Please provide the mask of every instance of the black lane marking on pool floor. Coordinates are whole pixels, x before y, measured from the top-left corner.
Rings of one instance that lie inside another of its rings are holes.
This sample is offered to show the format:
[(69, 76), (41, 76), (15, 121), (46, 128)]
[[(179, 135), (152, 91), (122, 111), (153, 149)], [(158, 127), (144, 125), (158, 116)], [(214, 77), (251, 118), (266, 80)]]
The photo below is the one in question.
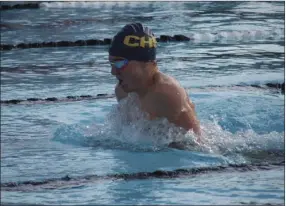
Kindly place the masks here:
[(1, 191), (25, 191), (43, 189), (58, 189), (64, 187), (77, 186), (89, 183), (93, 183), (97, 181), (110, 180), (132, 180), (155, 179), (153, 178), (162, 179), (168, 179), (177, 178), (190, 177), (202, 174), (206, 174), (212, 172), (244, 172), (262, 170), (269, 170), (283, 166), (285, 166), (285, 161), (280, 161), (282, 162), (264, 163), (240, 164), (231, 164), (223, 166), (206, 167), (186, 169), (178, 169), (171, 171), (157, 170), (153, 172), (146, 172), (114, 174), (108, 174), (103, 176), (95, 175), (90, 175), (79, 177), (71, 177), (67, 174), (65, 177), (59, 178), (48, 179), (40, 181), (33, 181), (13, 182), (1, 183)]
[[(44, 99), (40, 98), (35, 98), (21, 99), (1, 100), (1, 105), (22, 104), (40, 104), (53, 103), (66, 102), (70, 102), (88, 100), (106, 99), (115, 97), (115, 94), (98, 94), (94, 96), (92, 95), (68, 96), (63, 98), (51, 97), (49, 97)], [(272, 88), (277, 89), (277, 91), (281, 92), (281, 94), (285, 94), (285, 83), (268, 83), (264, 85), (233, 85), (236, 87), (252, 87), (262, 89)], [(208, 86), (204, 88), (206, 88), (210, 87), (211, 88), (219, 88), (223, 86)]]

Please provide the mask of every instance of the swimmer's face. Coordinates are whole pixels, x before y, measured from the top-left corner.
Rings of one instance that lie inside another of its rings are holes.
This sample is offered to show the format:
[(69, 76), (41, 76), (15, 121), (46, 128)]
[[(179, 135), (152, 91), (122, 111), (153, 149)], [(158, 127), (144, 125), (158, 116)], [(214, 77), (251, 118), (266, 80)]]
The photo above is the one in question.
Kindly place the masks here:
[(115, 76), (119, 81), (119, 83), (122, 88), (125, 92), (134, 92), (139, 89), (142, 84), (144, 80), (144, 63), (136, 61), (130, 60), (132, 61), (128, 61), (128, 60), (124, 62), (125, 59), (119, 57), (109, 56), (109, 60), (111, 64), (112, 69), (111, 70), (111, 74)]

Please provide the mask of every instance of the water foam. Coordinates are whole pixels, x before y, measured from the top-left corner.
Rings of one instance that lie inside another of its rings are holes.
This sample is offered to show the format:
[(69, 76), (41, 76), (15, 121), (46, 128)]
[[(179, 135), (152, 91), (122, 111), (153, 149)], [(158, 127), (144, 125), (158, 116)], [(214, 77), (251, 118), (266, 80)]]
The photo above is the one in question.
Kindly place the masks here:
[[(187, 132), (181, 128), (176, 127), (165, 119), (160, 119), (149, 121), (136, 105), (136, 96), (123, 100), (117, 105), (113, 106), (111, 111), (102, 125), (64, 125), (56, 130), (54, 140), (64, 143), (72, 144), (91, 147), (97, 147), (107, 149), (122, 149), (134, 151), (144, 151), (153, 152), (172, 148), (212, 154), (217, 154), (229, 157), (236, 163), (241, 162), (245, 162), (245, 157), (263, 159), (272, 155), (282, 157), (284, 154), (284, 132), (281, 133), (273, 131), (269, 133), (258, 134), (250, 128), (233, 133), (224, 129), (218, 124), (218, 120), (214, 119), (201, 122), (202, 134), (201, 141), (198, 142), (193, 132)], [(129, 119), (133, 120), (131, 123)]]
[(223, 155), (228, 155), (232, 156), (238, 154), (246, 156), (262, 155), (268, 153), (284, 153), (284, 132), (281, 133), (274, 131), (264, 134), (258, 134), (251, 129), (244, 130), (233, 133), (222, 129), (222, 127), (215, 121), (209, 121), (202, 124), (203, 130), (203, 134), (204, 144), (208, 147), (210, 152), (219, 153)]
[(105, 8), (109, 9), (114, 8), (120, 8), (127, 9), (137, 7), (145, 7), (150, 5), (151, 4), (147, 2), (141, 3), (128, 1), (126, 2), (118, 2), (120, 1), (114, 2), (99, 1), (97, 2), (44, 2), (40, 3), (40, 7), (48, 9), (49, 8), (84, 8), (101, 9), (101, 10)]

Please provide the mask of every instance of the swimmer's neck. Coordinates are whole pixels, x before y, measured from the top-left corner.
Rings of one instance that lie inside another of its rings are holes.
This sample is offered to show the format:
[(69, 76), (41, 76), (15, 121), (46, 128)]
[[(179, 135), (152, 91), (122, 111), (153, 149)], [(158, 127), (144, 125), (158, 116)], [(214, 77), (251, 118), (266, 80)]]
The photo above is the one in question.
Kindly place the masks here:
[(158, 69), (156, 70), (152, 70), (146, 78), (145, 83), (146, 84), (143, 84), (141, 88), (137, 89), (135, 92), (139, 97), (140, 98), (144, 98), (146, 95), (155, 84), (157, 83), (159, 74), (160, 74), (159, 70)]

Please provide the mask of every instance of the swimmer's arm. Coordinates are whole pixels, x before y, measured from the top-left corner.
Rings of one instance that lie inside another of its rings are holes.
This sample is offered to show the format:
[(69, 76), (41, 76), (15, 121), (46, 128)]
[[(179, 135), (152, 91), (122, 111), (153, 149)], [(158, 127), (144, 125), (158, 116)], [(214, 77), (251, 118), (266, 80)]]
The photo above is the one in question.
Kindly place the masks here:
[(194, 133), (199, 136), (201, 135), (201, 131), (200, 127), (199, 122), (196, 117), (195, 111), (193, 109), (190, 105), (185, 106), (187, 107), (185, 111), (182, 111), (178, 117), (175, 121), (176, 124), (186, 129), (186, 130), (193, 129)]
[(125, 92), (124, 92), (119, 83), (118, 83), (115, 88), (115, 92), (116, 98), (118, 102), (122, 99), (123, 99), (129, 95)]
[(201, 134), (199, 123), (199, 122), (196, 118), (195, 112), (193, 108), (188, 104), (184, 106), (184, 101), (182, 101), (180, 97), (176, 98), (175, 98), (169, 94), (159, 93), (157, 93), (154, 97), (156, 103), (154, 103), (155, 107), (155, 109), (154, 113), (159, 117), (163, 117), (167, 118), (169, 122), (173, 123), (177, 126), (181, 127), (187, 130), (193, 129), (194, 133), (200, 136)]
[[(128, 97), (128, 95), (122, 88), (119, 83), (118, 83), (115, 88), (115, 93), (117, 101), (120, 102), (120, 100), (124, 99), (124, 98)], [(119, 111), (118, 109), (119, 112), (123, 112), (124, 116), (125, 115), (127, 122), (132, 122), (133, 118), (132, 119), (132, 114), (128, 108), (125, 108), (129, 105), (124, 104), (120, 106), (123, 106), (123, 109), (122, 107), (118, 107)]]

